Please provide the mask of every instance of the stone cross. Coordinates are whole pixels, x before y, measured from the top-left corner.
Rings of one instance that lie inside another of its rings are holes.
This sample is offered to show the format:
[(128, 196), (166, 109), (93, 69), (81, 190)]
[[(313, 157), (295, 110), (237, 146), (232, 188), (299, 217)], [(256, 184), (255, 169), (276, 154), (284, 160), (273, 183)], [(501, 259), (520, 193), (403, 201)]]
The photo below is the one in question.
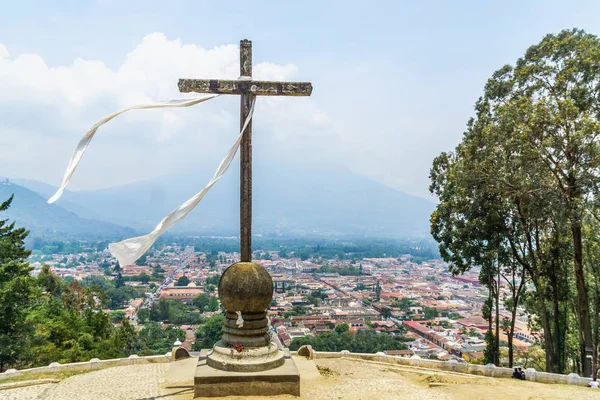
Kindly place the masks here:
[[(234, 94), (241, 95), (240, 120), (241, 129), (250, 111), (254, 96), (310, 96), (312, 89), (311, 82), (293, 82), (259, 81), (251, 80), (252, 74), (252, 43), (248, 40), (240, 40), (240, 76), (247, 80), (188, 79), (180, 79), (178, 83), (179, 90), (185, 93), (194, 92), (201, 93)], [(243, 134), (240, 153), (240, 236), (241, 262), (251, 262), (252, 255), (251, 236), (252, 214), (252, 123), (251, 120)]]

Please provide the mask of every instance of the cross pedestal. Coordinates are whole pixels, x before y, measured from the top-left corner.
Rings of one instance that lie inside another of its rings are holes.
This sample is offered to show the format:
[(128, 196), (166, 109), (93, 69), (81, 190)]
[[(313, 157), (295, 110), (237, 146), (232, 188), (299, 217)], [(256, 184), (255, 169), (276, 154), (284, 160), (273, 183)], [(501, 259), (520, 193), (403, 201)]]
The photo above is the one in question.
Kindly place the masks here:
[(208, 350), (205, 349), (201, 351), (196, 369), (194, 381), (194, 398), (207, 397), (242, 396), (275, 396), (283, 394), (289, 394), (295, 396), (300, 396), (300, 374), (287, 348), (284, 353), (284, 364), (276, 368), (258, 372), (235, 372), (222, 370), (210, 367), (206, 364)]
[(284, 364), (283, 352), (271, 339), (271, 334), (266, 316), (266, 310), (272, 298), (273, 288), (272, 278), (266, 270), (257, 263), (249, 262), (239, 262), (228, 267), (221, 277), (219, 284), (219, 295), (221, 302), (227, 311), (224, 322), (222, 339), (213, 346), (213, 352), (207, 356), (207, 365), (217, 369), (238, 372), (258, 372), (276, 368)]
[(196, 369), (194, 380), (194, 397), (217, 397), (233, 395), (242, 396), (262, 395), (267, 396), (285, 394), (300, 396), (300, 376), (293, 359), (272, 340), (266, 310), (272, 298), (273, 290), (272, 278), (261, 265), (251, 262), (239, 262), (228, 267), (221, 277), (219, 284), (219, 298), (227, 311), (224, 322), (222, 339), (216, 343), (212, 349), (202, 351)]
[[(285, 394), (300, 395), (300, 376), (293, 359), (272, 341), (266, 310), (272, 300), (273, 288), (272, 278), (262, 266), (252, 261), (251, 235), (252, 215), (252, 122), (244, 130), (240, 147), (240, 232), (241, 262), (229, 266), (221, 277), (218, 290), (219, 297), (226, 310), (222, 338), (212, 349), (201, 352), (195, 375), (195, 397), (216, 397), (232, 395), (274, 395)], [(232, 94), (241, 94), (240, 125), (242, 130), (256, 95), (277, 96), (310, 96), (313, 86), (308, 82), (252, 81), (252, 50), (250, 40), (241, 40), (240, 48), (240, 80), (218, 80), (180, 79), (178, 85), (181, 92)]]

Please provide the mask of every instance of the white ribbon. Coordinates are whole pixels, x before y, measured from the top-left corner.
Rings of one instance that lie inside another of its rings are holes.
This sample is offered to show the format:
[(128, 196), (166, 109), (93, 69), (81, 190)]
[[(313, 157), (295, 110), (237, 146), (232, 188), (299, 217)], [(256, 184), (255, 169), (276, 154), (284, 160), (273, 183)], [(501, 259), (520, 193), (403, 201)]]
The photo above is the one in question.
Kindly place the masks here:
[(82, 138), (79, 142), (71, 158), (60, 186), (56, 193), (47, 202), (52, 203), (59, 199), (63, 193), (82, 158), (84, 153), (99, 127), (113, 119), (119, 115), (131, 110), (140, 109), (166, 108), (179, 107), (188, 107), (211, 99), (218, 96), (218, 94), (199, 98), (174, 99), (162, 102), (134, 106), (120, 110), (107, 116), (96, 123), (92, 127)]
[(240, 311), (236, 311), (236, 313), (238, 316), (237, 320), (236, 321), (236, 325), (239, 327), (237, 328), (242, 328), (244, 323), (244, 320), (242, 316), (242, 312)]
[(250, 111), (236, 140), (227, 153), (210, 181), (202, 190), (182, 204), (163, 219), (152, 232), (146, 235), (132, 238), (116, 243), (109, 243), (109, 250), (114, 257), (116, 257), (121, 266), (132, 264), (144, 254), (153, 244), (160, 235), (186, 217), (202, 199), (208, 191), (222, 176), (226, 172), (232, 161), (240, 145), (244, 132), (252, 117), (255, 103), (255, 97), (253, 97)]

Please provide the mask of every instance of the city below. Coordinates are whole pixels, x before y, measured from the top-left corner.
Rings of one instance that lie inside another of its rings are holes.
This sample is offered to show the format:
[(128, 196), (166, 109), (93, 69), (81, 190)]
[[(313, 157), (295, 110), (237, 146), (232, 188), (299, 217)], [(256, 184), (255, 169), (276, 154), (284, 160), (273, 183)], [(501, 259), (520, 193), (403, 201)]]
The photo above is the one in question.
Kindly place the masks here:
[[(406, 254), (397, 258), (354, 258), (352, 253), (337, 255), (334, 259), (300, 257), (289, 251), (254, 251), (254, 259), (268, 270), (273, 279), (274, 293), (268, 312), (273, 337), (279, 344), (295, 349), (329, 332), (357, 332), (365, 330), (392, 337), (400, 344), (384, 352), (395, 356), (481, 363), (486, 345), (484, 338), (490, 324), (482, 316), (482, 308), (488, 297), (488, 290), (478, 281), (478, 269), (459, 276), (452, 276), (447, 264), (437, 259), (426, 260)], [(125, 317), (140, 331), (148, 319), (160, 322), (163, 330), (173, 325), (185, 332), (184, 346), (197, 351), (204, 343), (195, 343), (201, 335), (197, 332), (207, 320), (221, 314), (217, 300), (219, 277), (226, 268), (239, 260), (239, 254), (214, 251), (200, 252), (194, 246), (159, 245), (135, 264), (118, 268), (107, 250), (81, 247), (80, 252), (68, 254), (48, 246), (33, 251), (29, 261), (34, 268), (33, 274), (37, 276), (46, 264), (62, 280), (103, 285), (108, 297), (114, 325), (119, 326)], [(525, 313), (519, 308), (515, 322), (513, 345), (517, 355), (526, 352), (537, 339), (529, 330)], [(510, 321), (511, 313), (500, 304), (500, 319)], [(500, 337), (501, 348), (507, 348), (507, 329), (503, 328)], [(502, 287), (501, 299), (509, 296), (507, 287)]]

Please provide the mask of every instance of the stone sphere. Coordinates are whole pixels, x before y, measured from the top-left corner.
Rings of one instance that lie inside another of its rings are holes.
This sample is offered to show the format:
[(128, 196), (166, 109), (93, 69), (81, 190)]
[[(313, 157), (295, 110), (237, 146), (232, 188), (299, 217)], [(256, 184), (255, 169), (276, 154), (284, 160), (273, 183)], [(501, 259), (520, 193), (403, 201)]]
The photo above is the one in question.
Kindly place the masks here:
[(256, 313), (265, 311), (271, 301), (273, 293), (273, 283), (270, 274), (259, 264), (252, 262), (239, 262), (228, 267), (222, 275), (219, 282), (218, 289), (219, 297), (221, 302), (228, 312)]

